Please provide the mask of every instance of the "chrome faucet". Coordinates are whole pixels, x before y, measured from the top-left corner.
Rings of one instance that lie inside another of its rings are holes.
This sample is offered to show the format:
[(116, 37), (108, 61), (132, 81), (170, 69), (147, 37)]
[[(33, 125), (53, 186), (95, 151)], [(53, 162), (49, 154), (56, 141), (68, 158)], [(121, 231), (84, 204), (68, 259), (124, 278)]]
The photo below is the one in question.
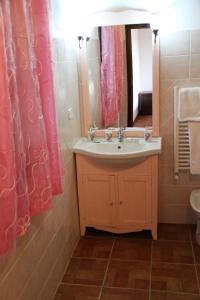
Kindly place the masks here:
[(95, 129), (92, 127), (90, 127), (88, 131), (88, 137), (89, 141), (94, 142), (95, 134)]
[(124, 136), (124, 132), (125, 128), (124, 127), (120, 127), (118, 133), (117, 134), (118, 140), (119, 142), (123, 142)]

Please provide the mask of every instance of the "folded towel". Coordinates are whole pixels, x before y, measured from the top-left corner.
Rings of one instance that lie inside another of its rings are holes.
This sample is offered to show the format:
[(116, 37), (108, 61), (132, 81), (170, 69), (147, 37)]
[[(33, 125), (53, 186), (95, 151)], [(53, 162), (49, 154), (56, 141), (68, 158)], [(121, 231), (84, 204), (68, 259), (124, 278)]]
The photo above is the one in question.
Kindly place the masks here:
[(192, 174), (199, 175), (200, 173), (200, 122), (188, 122), (189, 134), (190, 155), (190, 173)]
[(191, 87), (187, 88), (180, 88), (179, 90), (178, 109), (178, 120), (181, 121), (200, 121), (200, 87)]

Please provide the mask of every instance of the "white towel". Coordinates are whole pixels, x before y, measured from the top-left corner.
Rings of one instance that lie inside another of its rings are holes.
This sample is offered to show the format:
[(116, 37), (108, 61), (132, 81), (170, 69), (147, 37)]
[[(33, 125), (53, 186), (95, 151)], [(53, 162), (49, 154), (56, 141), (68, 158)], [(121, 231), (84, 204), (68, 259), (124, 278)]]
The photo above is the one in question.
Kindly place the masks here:
[(200, 173), (200, 122), (188, 122), (189, 134), (190, 155), (190, 173), (195, 175), (199, 175)]
[(187, 88), (180, 88), (179, 90), (178, 109), (178, 120), (181, 121), (200, 121), (200, 87), (191, 87)]

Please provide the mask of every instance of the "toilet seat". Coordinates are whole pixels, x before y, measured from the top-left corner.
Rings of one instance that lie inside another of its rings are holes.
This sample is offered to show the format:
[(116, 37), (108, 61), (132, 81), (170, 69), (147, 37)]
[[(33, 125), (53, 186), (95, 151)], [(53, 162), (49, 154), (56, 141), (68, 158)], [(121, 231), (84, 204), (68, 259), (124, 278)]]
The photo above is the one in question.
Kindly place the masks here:
[(200, 189), (196, 190), (194, 190), (191, 192), (190, 199), (190, 204), (194, 212), (198, 218), (197, 221), (196, 236), (196, 240), (199, 246), (200, 246)]
[(198, 214), (200, 214), (200, 189), (196, 189), (198, 190), (194, 190), (191, 192), (190, 199), (190, 203), (193, 210)]

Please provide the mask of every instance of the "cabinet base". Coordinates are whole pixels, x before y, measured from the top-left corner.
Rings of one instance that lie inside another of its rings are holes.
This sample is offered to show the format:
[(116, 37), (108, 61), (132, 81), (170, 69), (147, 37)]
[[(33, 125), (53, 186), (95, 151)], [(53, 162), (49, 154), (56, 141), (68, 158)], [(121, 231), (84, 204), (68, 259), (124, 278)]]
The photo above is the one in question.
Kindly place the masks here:
[[(134, 232), (139, 232), (143, 230), (150, 230), (152, 235), (153, 240), (157, 240), (157, 226), (156, 226), (153, 228), (144, 228), (146, 227), (138, 228), (120, 228), (105, 226), (107, 227), (101, 226), (93, 226), (91, 225), (87, 227), (92, 227), (98, 230), (107, 231), (113, 233), (120, 234)], [(81, 226), (80, 229), (81, 236), (84, 236), (87, 226)]]

